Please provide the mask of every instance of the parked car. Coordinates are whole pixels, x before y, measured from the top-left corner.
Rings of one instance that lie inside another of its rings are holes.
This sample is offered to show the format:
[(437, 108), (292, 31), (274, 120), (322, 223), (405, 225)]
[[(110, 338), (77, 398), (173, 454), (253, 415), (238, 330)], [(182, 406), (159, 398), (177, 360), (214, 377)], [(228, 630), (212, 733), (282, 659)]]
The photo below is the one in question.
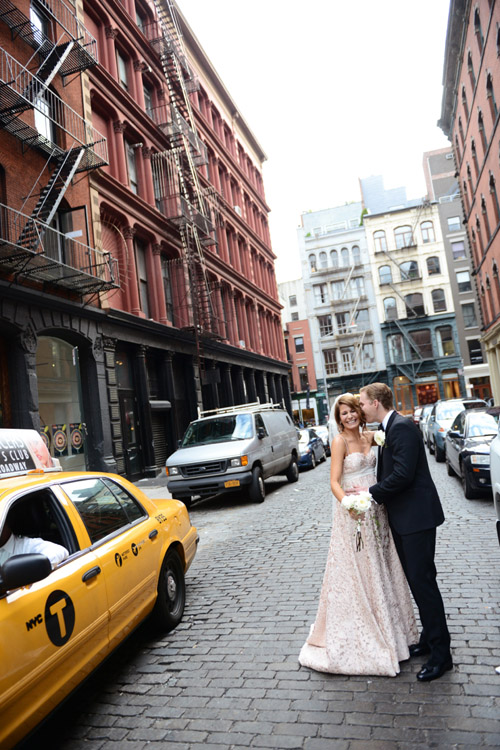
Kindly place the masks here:
[[(0, 676), (0, 703), (2, 710), (0, 729), (0, 748), (14, 747), (30, 732), (77, 686), (150, 614), (165, 633), (181, 622), (185, 600), (185, 574), (195, 556), (198, 534), (191, 524), (186, 506), (176, 500), (151, 500), (125, 478), (111, 474), (88, 472), (62, 472), (57, 461), (51, 458), (40, 435), (35, 430), (0, 430), (0, 535), (3, 550), (14, 550), (0, 567), (0, 620), (2, 635), (2, 668)], [(66, 548), (57, 566), (43, 553), (17, 554), (16, 549), (47, 549), (47, 542)]]
[(200, 412), (200, 418), (190, 423), (177, 450), (166, 460), (167, 487), (172, 496), (182, 501), (189, 507), (193, 498), (237, 491), (246, 492), (254, 502), (263, 502), (265, 498), (265, 479), (277, 475), (285, 475), (290, 482), (298, 481), (298, 445), (297, 430), (287, 412), (277, 404), (266, 404), (254, 403)]
[(330, 448), (329, 433), (327, 425), (314, 425), (313, 428), (319, 436), (324, 444), (326, 456), (331, 456)]
[(299, 440), (298, 446), (299, 450), (299, 454), (298, 467), (314, 469), (317, 463), (326, 460), (326, 451), (322, 440), (318, 435), (313, 428), (306, 428), (298, 430)]
[(418, 426), (420, 421), (421, 416), (423, 411), (423, 408), (424, 407), (420, 406), (415, 408), (414, 409), (412, 417), (414, 423)]
[[(496, 527), (498, 539), (500, 545), (500, 422), (497, 434), (490, 445), (490, 470), (492, 491), (496, 518)], [(491, 407), (490, 411), (497, 414), (500, 414), (500, 407)]]
[(423, 437), (424, 443), (428, 442), (427, 441), (427, 426), (429, 418), (433, 408), (434, 404), (427, 404), (423, 406), (418, 425)]
[(434, 454), (437, 462), (443, 462), (445, 459), (445, 438), (446, 434), (458, 413), (465, 409), (474, 408), (482, 408), (488, 406), (484, 400), (475, 398), (454, 399), (438, 400), (434, 405), (428, 420), (427, 429), (427, 445), (431, 454)]
[(452, 424), (445, 438), (446, 446), (446, 463), (449, 476), (456, 475), (461, 478), (465, 497), (471, 499), (488, 494), (491, 490), (490, 463), (490, 446), (493, 439), (498, 434), (498, 415), (491, 414), (488, 409), (469, 409), (459, 413)]

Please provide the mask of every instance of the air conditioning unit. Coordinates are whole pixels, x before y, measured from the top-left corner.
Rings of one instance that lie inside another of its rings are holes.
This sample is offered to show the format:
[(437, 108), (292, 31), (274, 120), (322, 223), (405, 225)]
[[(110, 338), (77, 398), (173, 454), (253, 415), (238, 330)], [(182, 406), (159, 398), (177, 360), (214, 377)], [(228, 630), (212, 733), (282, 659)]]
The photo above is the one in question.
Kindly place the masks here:
[(242, 216), (242, 210), (240, 206), (235, 206), (233, 207), (236, 213), (240, 216)]
[(246, 345), (244, 340), (240, 340), (239, 343), (240, 347), (242, 348), (246, 348)]

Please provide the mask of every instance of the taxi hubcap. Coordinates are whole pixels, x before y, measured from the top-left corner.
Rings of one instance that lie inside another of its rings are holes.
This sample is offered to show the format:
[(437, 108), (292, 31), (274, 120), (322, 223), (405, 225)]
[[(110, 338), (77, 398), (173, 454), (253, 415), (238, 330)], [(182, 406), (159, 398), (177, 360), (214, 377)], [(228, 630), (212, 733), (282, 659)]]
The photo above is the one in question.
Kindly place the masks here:
[(170, 573), (167, 577), (167, 595), (170, 600), (174, 601), (176, 596), (177, 590), (177, 586), (176, 581), (174, 576)]

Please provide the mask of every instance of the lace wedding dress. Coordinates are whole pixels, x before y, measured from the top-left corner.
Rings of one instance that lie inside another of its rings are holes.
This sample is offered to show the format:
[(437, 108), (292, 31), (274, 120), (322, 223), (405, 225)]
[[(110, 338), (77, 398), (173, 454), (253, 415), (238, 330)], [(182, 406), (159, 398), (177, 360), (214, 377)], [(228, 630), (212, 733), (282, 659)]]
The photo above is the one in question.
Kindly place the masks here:
[[(331, 673), (394, 676), (399, 673), (399, 662), (409, 658), (408, 645), (418, 642), (418, 633), (409, 590), (390, 531), (385, 506), (373, 503), (365, 515), (361, 530), (363, 545), (358, 552), (355, 539), (357, 523), (334, 497), (334, 518), (330, 544), (316, 619), (299, 656), (300, 664), (318, 671)], [(341, 484), (347, 495), (352, 487), (367, 488), (375, 483), (375, 454), (371, 451), (367, 455), (360, 453), (348, 454), (345, 458)]]

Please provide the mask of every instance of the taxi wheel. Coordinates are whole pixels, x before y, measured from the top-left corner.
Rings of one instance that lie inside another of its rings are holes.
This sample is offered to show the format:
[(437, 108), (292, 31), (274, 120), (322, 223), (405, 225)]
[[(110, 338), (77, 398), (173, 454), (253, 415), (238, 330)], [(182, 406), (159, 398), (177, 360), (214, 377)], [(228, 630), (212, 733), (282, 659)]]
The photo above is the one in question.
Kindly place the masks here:
[(182, 618), (184, 610), (186, 592), (184, 574), (182, 565), (177, 553), (173, 551), (169, 551), (165, 556), (160, 573), (158, 584), (158, 595), (153, 614), (155, 622), (163, 631), (168, 632), (176, 627), (180, 622)]
[(253, 469), (251, 482), (249, 486), (248, 494), (250, 499), (251, 500), (258, 503), (264, 502), (265, 496), (265, 486), (264, 482), (261, 468), (257, 466)]

